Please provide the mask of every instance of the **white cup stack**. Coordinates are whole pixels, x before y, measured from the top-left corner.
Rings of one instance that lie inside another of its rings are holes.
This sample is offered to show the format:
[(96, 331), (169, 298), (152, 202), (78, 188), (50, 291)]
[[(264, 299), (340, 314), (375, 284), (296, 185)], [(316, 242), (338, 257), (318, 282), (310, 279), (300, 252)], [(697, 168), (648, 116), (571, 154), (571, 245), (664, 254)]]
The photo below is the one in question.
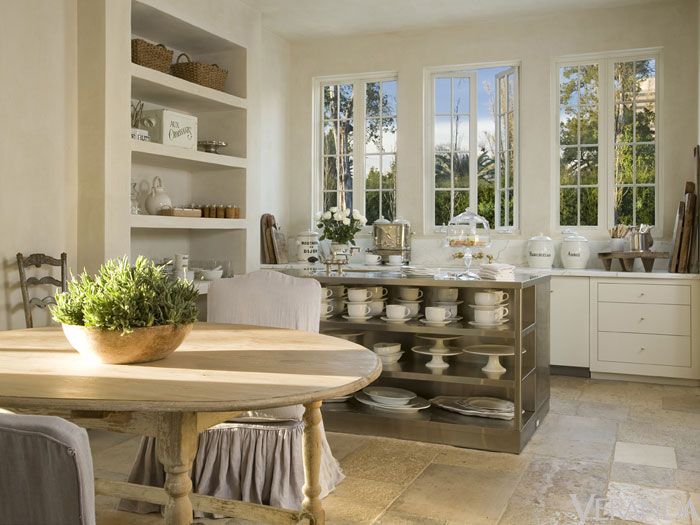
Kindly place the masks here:
[(501, 325), (508, 321), (509, 308), (505, 306), (509, 298), (509, 294), (502, 290), (487, 289), (478, 291), (474, 294), (474, 304), (469, 305), (473, 311), (473, 321), (469, 321), (471, 325), (484, 327)]

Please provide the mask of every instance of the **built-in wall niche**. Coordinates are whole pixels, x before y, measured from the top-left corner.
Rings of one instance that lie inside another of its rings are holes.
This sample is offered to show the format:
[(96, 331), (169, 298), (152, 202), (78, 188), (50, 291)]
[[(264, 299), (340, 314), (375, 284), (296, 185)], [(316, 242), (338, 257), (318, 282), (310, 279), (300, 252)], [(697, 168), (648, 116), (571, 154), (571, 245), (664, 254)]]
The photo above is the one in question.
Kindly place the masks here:
[(175, 254), (189, 254), (192, 261), (211, 260), (229, 261), (231, 270), (235, 274), (245, 273), (245, 230), (196, 230), (132, 228), (131, 233), (131, 260), (135, 260), (140, 254), (157, 261), (172, 259)]
[(158, 158), (153, 159), (147, 158), (145, 162), (133, 162), (131, 182), (136, 184), (139, 207), (146, 214), (145, 201), (151, 190), (155, 177), (160, 177), (163, 187), (170, 198), (174, 207), (184, 207), (192, 204), (205, 205), (237, 205), (241, 211), (241, 218), (246, 218), (245, 185), (244, 169), (235, 168), (207, 171), (191, 171), (180, 169), (164, 167)]
[(160, 10), (146, 3), (134, 0), (131, 5), (131, 16), (132, 38), (142, 38), (153, 43), (162, 44), (174, 51), (174, 61), (180, 53), (187, 53), (192, 60), (217, 64), (228, 71), (224, 92), (243, 98), (247, 97), (247, 52), (245, 46), (214, 34), (182, 19)]

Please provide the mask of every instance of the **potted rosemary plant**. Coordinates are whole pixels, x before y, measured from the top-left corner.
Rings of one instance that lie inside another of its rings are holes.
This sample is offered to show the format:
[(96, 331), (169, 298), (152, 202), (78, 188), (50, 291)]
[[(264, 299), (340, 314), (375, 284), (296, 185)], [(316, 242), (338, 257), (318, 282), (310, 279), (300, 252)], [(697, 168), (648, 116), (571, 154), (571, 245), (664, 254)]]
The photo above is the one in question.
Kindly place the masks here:
[(54, 320), (62, 324), (63, 330), (71, 346), (84, 356), (94, 361), (116, 364), (147, 362), (165, 358), (179, 346), (191, 330), (198, 314), (196, 302), (199, 292), (187, 281), (170, 279), (161, 268), (145, 257), (139, 256), (132, 268), (127, 258), (110, 260), (103, 264), (96, 275), (92, 276), (84, 272), (69, 282), (67, 292), (56, 294), (56, 305), (50, 307)]

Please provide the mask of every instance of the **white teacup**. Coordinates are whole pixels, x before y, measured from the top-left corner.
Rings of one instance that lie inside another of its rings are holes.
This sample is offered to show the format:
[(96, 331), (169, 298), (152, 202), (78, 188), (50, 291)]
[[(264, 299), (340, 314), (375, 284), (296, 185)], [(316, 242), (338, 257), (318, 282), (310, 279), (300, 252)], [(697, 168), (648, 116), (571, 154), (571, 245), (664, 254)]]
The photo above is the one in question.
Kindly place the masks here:
[(321, 294), (322, 298), (327, 299), (333, 297), (334, 293), (332, 289), (326, 287), (322, 287), (321, 290)]
[(370, 306), (364, 303), (358, 304), (354, 304), (348, 303), (347, 308), (349, 318), (350, 317), (364, 317), (370, 314)]
[(382, 300), (372, 300), (369, 304), (370, 310), (370, 314), (368, 315), (377, 316), (381, 315), (384, 309), (384, 301)]
[(507, 307), (501, 306), (499, 307), (495, 307), (492, 309), (484, 309), (474, 310), (474, 319), (477, 323), (486, 324), (494, 324), (499, 322), (508, 315), (509, 311)]
[(321, 315), (328, 315), (332, 313), (335, 308), (334, 304), (333, 303), (325, 302), (321, 302)]
[(327, 304), (332, 304), (333, 306), (333, 312), (332, 310), (333, 315), (338, 315), (344, 312), (345, 302), (340, 299), (329, 299)]
[(436, 322), (448, 320), (447, 319), (451, 316), (448, 310), (442, 307), (436, 307), (425, 307), (425, 316), (427, 321)]
[(376, 254), (370, 253), (365, 253), (364, 258), (364, 263), (367, 265), (373, 265), (371, 266), (378, 265), (381, 261), (381, 256)]
[(370, 299), (372, 294), (366, 289), (362, 288), (352, 288), (348, 290), (348, 300), (351, 302), (365, 302)]
[(504, 291), (500, 290), (483, 290), (475, 293), (474, 299), (476, 305), (497, 305), (505, 301), (509, 298), (509, 294)]
[(435, 303), (434, 306), (439, 307), (446, 309), (449, 313), (449, 317), (453, 318), (458, 316), (458, 305), (454, 303)]
[(403, 257), (400, 255), (389, 255), (388, 258), (388, 265), (393, 266), (401, 266), (403, 263)]
[(423, 292), (421, 289), (413, 287), (400, 287), (398, 291), (400, 299), (407, 301), (415, 301), (419, 299), (423, 296)]
[(388, 297), (388, 291), (386, 288), (379, 286), (375, 286), (373, 287), (367, 287), (367, 289), (371, 295), (371, 299), (376, 300), (382, 299)]
[(391, 319), (404, 319), (410, 316), (410, 309), (403, 305), (386, 305), (386, 316)]
[(420, 303), (416, 301), (414, 302), (408, 301), (407, 301), (400, 303), (410, 309), (409, 317), (415, 317), (418, 315), (420, 308)]
[(335, 298), (336, 299), (340, 298), (345, 297), (346, 293), (346, 287), (343, 285), (329, 285), (325, 288), (330, 289), (332, 293), (331, 297)]
[(437, 288), (437, 300), (443, 302), (456, 302), (458, 299), (458, 292), (459, 292), (458, 288)]
[(401, 351), (401, 344), (399, 343), (380, 342), (374, 344), (373, 349), (378, 355), (382, 356), (389, 355), (397, 353)]

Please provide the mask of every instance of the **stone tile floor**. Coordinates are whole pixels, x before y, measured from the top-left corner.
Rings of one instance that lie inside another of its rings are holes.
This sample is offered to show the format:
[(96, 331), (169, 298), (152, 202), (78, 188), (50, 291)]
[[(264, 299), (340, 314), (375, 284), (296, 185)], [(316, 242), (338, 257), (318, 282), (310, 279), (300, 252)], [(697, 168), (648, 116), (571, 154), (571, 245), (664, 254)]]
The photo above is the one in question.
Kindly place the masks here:
[[(521, 455), (493, 453), (399, 440), (329, 433), (328, 440), (347, 477), (324, 502), (328, 524), (467, 524), (540, 525), (596, 523), (700, 524), (700, 388), (594, 380), (557, 376), (552, 378), (551, 411)], [(91, 434), (96, 476), (124, 479), (138, 445), (138, 437), (101, 432)], [(161, 524), (158, 515), (143, 516), (114, 511), (115, 499), (98, 496), (98, 525)], [(234, 524), (236, 520), (199, 520), (207, 523)]]

